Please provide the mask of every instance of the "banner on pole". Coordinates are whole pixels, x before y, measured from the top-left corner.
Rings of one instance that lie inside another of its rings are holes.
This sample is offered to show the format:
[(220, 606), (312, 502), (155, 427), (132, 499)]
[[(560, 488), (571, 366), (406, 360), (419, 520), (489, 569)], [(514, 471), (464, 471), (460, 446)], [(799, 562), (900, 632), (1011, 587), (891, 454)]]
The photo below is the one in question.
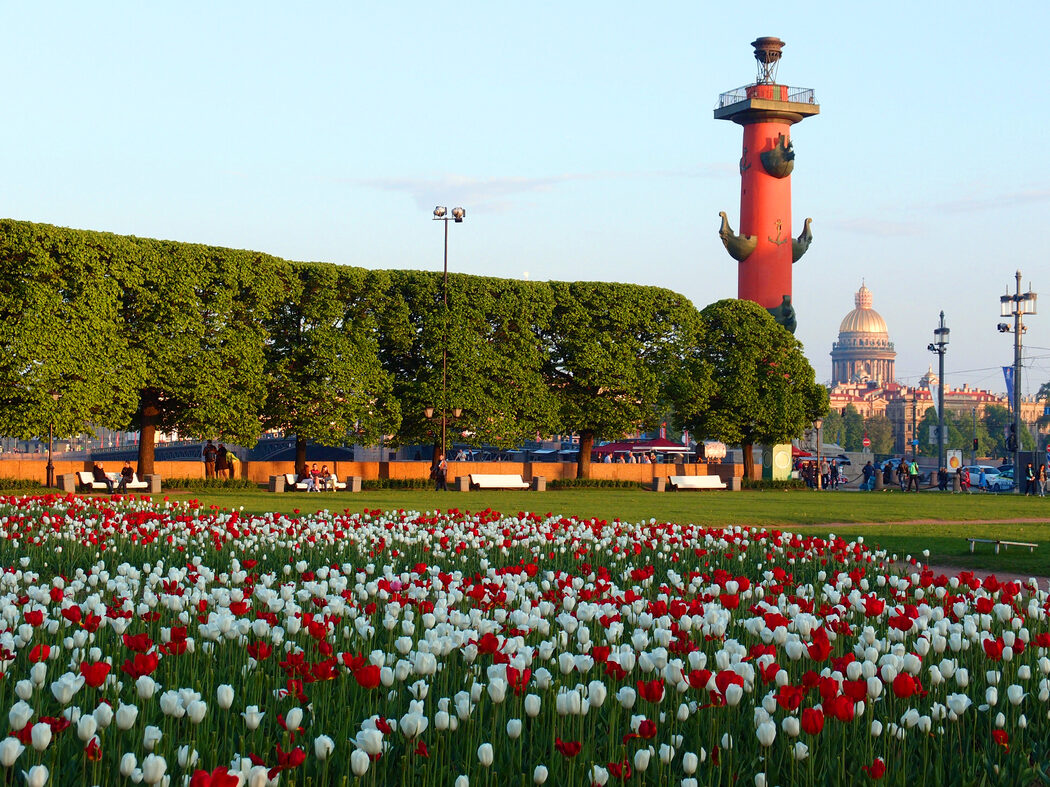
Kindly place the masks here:
[(1006, 384), (1008, 399), (1010, 403), (1009, 409), (1012, 412), (1014, 408), (1014, 368), (1011, 366), (1004, 366), (1003, 369), (1004, 377)]

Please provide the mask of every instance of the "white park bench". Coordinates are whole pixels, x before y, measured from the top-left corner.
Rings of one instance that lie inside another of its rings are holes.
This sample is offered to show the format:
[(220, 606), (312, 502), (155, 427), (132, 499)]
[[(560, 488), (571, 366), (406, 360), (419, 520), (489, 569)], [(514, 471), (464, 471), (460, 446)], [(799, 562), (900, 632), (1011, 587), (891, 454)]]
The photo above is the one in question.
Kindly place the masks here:
[(1039, 544), (1028, 542), (1011, 541), (998, 539), (972, 538), (968, 538), (971, 553), (974, 553), (975, 542), (995, 544), (995, 553), (1000, 554), (1000, 547), (1017, 546), (1028, 547), (1032, 553)]
[[(80, 471), (75, 474), (77, 477), (77, 484), (83, 491), (108, 491), (108, 486), (105, 482), (95, 480), (92, 472), (88, 471)], [(139, 480), (136, 473), (130, 482), (126, 486), (126, 490), (146, 490), (150, 489), (150, 483), (145, 480)], [(121, 476), (115, 473), (107, 473), (106, 476), (113, 480), (113, 487), (115, 492), (119, 484)]]
[[(281, 492), (290, 491), (308, 491), (308, 486), (306, 482), (297, 482), (297, 475), (293, 473), (283, 474), (283, 484), (279, 490), (275, 488), (271, 491), (277, 491)], [(324, 482), (319, 480), (316, 487), (322, 491), (330, 491), (334, 488), (335, 491), (345, 490), (347, 486), (346, 482), (341, 482), (336, 475), (332, 474), (330, 477), (327, 489), (324, 485)], [(355, 491), (361, 491), (358, 487)]]
[(470, 474), (470, 484), (480, 489), (528, 489), (530, 485), (520, 475), (506, 474)]
[(702, 476), (669, 476), (668, 479), (671, 485), (677, 490), (727, 489), (727, 485), (718, 476), (712, 475), (704, 475)]

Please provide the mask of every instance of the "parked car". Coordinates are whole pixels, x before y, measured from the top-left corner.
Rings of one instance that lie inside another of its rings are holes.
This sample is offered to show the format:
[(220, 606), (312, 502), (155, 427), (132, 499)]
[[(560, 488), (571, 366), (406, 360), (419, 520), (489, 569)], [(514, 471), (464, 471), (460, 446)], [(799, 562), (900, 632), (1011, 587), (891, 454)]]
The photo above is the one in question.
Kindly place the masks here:
[(1014, 476), (1014, 471), (1011, 466), (1010, 468), (1000, 473), (992, 480), (988, 482), (988, 487), (989, 491), (1002, 492), (1012, 491), (1015, 487)]
[[(976, 488), (991, 489), (992, 481), (999, 476), (998, 468), (987, 465), (971, 465), (964, 468), (969, 474), (971, 487)], [(985, 477), (983, 487), (980, 483), (980, 474), (983, 469)]]

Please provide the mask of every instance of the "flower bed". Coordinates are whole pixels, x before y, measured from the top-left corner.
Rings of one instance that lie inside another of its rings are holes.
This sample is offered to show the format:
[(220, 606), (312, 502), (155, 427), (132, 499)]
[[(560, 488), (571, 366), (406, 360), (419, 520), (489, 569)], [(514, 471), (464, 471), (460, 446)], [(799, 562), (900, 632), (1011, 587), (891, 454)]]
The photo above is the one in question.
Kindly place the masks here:
[(1047, 757), (1050, 668), (1046, 594), (1024, 585), (916, 570), (908, 577), (889, 573), (887, 556), (851, 541), (748, 528), (711, 529), (678, 524), (585, 521), (538, 514), (378, 512), (256, 515), (133, 499), (50, 497), (0, 498), (0, 593), (0, 713), (7, 712), (9, 736), (0, 743), (0, 765), (32, 784), (468, 784), (791, 784), (1036, 782)]

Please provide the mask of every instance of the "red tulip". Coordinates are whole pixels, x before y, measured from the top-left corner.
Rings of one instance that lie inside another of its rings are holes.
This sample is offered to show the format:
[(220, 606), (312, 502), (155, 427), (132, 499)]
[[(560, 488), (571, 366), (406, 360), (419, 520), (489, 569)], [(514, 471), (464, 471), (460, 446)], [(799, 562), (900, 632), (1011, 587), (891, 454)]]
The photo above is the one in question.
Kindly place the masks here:
[(574, 741), (563, 741), (559, 738), (555, 738), (555, 748), (564, 756), (569, 758), (574, 757), (582, 750), (582, 743)]
[(362, 687), (369, 690), (377, 688), (380, 684), (380, 677), (381, 671), (379, 666), (373, 664), (369, 664), (358, 669), (353, 672), (354, 677), (357, 683)]
[(98, 736), (93, 736), (85, 747), (84, 750), (86, 758), (90, 761), (95, 762), (100, 761), (102, 757), (102, 753)]
[(123, 641), (126, 647), (137, 652), (145, 653), (153, 646), (153, 642), (147, 634), (143, 633), (136, 635), (130, 635), (126, 633), (123, 636)]
[(203, 770), (198, 770), (193, 773), (190, 782), (190, 787), (237, 787), (240, 782), (239, 776), (230, 774), (228, 768), (224, 766), (220, 766), (210, 773)]
[(50, 646), (42, 643), (33, 647), (30, 651), (29, 658), (32, 663), (37, 663), (48, 659), (50, 652)]
[(661, 679), (655, 679), (647, 682), (643, 681), (637, 681), (636, 684), (639, 696), (648, 701), (654, 703), (660, 703), (664, 696), (664, 685)]
[(111, 669), (111, 665), (102, 661), (91, 663), (85, 662), (80, 663), (80, 672), (89, 687), (97, 688), (103, 684)]
[(1005, 730), (997, 729), (992, 732), (992, 736), (996, 743), (1008, 751), (1009, 751), (1009, 735)]
[(644, 739), (652, 739), (657, 733), (657, 726), (655, 722), (649, 719), (645, 719), (640, 722), (638, 733), (639, 736)]
[(874, 780), (881, 780), (885, 774), (886, 768), (884, 760), (881, 758), (876, 758), (871, 766), (863, 766), (863, 770)]
[(1000, 661), (1003, 653), (1004, 643), (1001, 638), (993, 639), (987, 638), (982, 641), (983, 649), (990, 660), (995, 661)]
[(801, 720), (801, 727), (808, 735), (817, 735), (823, 730), (825, 721), (824, 714), (821, 710), (814, 708), (807, 708), (802, 711)]
[(916, 684), (914, 678), (910, 675), (906, 673), (901, 673), (895, 677), (892, 683), (892, 689), (895, 695), (899, 698), (907, 698), (913, 695), (916, 690)]

